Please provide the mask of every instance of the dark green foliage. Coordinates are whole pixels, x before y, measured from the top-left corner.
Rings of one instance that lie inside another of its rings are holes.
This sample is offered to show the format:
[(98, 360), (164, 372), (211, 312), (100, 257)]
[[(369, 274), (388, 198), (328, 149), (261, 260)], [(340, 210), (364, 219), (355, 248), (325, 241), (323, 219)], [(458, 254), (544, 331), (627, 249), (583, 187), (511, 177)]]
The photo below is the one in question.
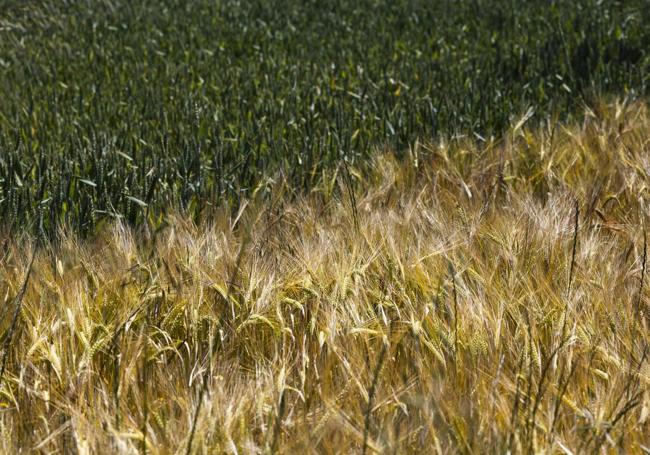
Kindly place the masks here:
[(0, 215), (5, 225), (26, 226), (49, 235), (58, 224), (69, 224), (86, 234), (105, 216), (122, 216), (134, 223), (174, 206), (194, 214), (247, 192), (263, 177), (282, 170), (296, 187), (307, 189), (320, 179), (320, 171), (345, 157), (351, 161), (363, 159), (375, 145), (387, 143), (400, 150), (417, 137), (428, 138), (440, 133), (497, 134), (510, 124), (511, 116), (534, 106), (539, 119), (552, 111), (567, 116), (601, 93), (648, 95), (650, 59), (650, 6), (647, 0), (612, 1), (382, 0), (274, 1), (188, 0), (0, 1)]

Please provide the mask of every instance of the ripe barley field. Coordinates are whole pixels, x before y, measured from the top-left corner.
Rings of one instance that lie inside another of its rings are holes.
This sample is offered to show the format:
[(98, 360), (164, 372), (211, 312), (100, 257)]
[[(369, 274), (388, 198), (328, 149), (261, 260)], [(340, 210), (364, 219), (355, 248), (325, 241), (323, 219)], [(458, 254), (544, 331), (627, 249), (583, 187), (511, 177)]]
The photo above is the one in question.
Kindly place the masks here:
[(86, 454), (501, 453), (650, 453), (650, 426), (647, 240), (650, 189), (650, 14), (647, 0), (510, 1), (506, 0), (0, 0), (0, 453)]
[(376, 150), (369, 161), (331, 167), (317, 185), (305, 193), (280, 174), (257, 185), (237, 208), (216, 208), (198, 224), (183, 215), (168, 215), (160, 225), (129, 226), (120, 220), (107, 224), (89, 239), (61, 227), (56, 242), (8, 231), (0, 240), (0, 291), (5, 315), (1, 325), (0, 448), (5, 453), (521, 453), (647, 453), (650, 449), (650, 394), (647, 243), (650, 155), (650, 113), (645, 102), (621, 100), (595, 103), (573, 121), (528, 125), (523, 116), (499, 139), (482, 142), (462, 137), (415, 143), (398, 157), (388, 148)]

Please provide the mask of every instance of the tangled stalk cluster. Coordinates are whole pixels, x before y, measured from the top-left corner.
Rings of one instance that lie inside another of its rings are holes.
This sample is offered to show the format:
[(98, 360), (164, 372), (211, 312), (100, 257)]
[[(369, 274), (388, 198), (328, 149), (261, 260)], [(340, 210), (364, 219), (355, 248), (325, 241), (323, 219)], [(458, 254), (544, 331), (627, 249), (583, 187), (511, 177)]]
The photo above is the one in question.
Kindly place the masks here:
[(118, 223), (88, 241), (63, 232), (57, 244), (45, 245), (6, 235), (1, 242), (0, 290), (3, 297), (0, 438), (1, 451), (163, 453), (326, 453), (485, 452), (596, 452), (610, 450), (637, 453), (650, 450), (648, 290), (645, 285), (650, 145), (650, 116), (646, 104), (621, 102), (588, 108), (581, 123), (565, 125), (550, 120), (546, 127), (531, 129), (519, 121), (502, 140), (480, 144), (460, 138), (433, 144), (416, 143), (401, 161), (388, 152), (378, 154), (367, 168), (340, 167), (306, 196), (279, 179), (260, 187), (235, 215), (225, 209), (200, 226), (176, 215), (156, 229), (132, 229)]

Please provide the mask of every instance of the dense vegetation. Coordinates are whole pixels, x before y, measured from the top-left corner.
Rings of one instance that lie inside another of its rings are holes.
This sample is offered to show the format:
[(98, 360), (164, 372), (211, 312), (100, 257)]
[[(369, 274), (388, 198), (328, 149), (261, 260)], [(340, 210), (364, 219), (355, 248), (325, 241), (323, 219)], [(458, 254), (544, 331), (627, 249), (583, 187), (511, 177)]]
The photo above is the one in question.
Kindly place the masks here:
[(62, 223), (82, 233), (90, 233), (103, 218), (122, 217), (131, 222), (147, 219), (155, 225), (162, 210), (173, 207), (198, 218), (209, 207), (236, 200), (280, 173), (299, 190), (310, 189), (322, 179), (322, 172), (346, 159), (350, 164), (365, 158), (379, 145), (388, 144), (402, 151), (417, 138), (464, 133), (480, 141), (509, 127), (512, 116), (529, 111), (540, 121), (555, 113), (564, 119), (599, 93), (648, 94), (650, 59), (650, 10), (646, 0), (508, 1), (485, 0), (441, 1), (417, 0), (241, 1), (227, 0), (85, 1), (0, 1), (0, 216), (6, 223), (49, 236)]
[(650, 341), (647, 275), (648, 155), (650, 148), (650, 113), (644, 104), (616, 104), (588, 111), (582, 122), (533, 130), (519, 124), (502, 141), (477, 148), (466, 140), (421, 145), (400, 161), (390, 154), (375, 155), (372, 170), (357, 174), (360, 183), (354, 200), (320, 197), (317, 192), (289, 199), (292, 189), (281, 182), (274, 185), (273, 200), (251, 199), (236, 215), (225, 209), (198, 227), (184, 216), (169, 216), (166, 227), (150, 238), (120, 222), (85, 242), (72, 234), (47, 249), (13, 237), (0, 237), (0, 296), (4, 296), (0, 364), (0, 453), (250, 454), (537, 453), (646, 453), (650, 447)]

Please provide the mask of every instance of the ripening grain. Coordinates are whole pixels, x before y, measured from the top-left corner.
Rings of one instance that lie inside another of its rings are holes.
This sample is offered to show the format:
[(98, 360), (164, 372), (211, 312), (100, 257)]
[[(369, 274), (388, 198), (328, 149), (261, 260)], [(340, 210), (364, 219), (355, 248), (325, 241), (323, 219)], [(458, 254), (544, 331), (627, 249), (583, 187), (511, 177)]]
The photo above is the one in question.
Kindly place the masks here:
[(118, 224), (86, 242), (67, 234), (57, 246), (39, 245), (23, 298), (19, 296), (35, 244), (13, 237), (1, 241), (0, 289), (5, 308), (2, 328), (5, 369), (1, 387), (0, 441), (4, 452), (24, 451), (98, 453), (186, 453), (192, 431), (192, 453), (314, 453), (504, 452), (589, 453), (612, 450), (639, 454), (650, 447), (648, 297), (645, 242), (649, 197), (650, 115), (645, 104), (616, 103), (587, 111), (581, 123), (529, 130), (521, 121), (500, 141), (477, 147), (462, 139), (414, 146), (401, 162), (388, 152), (377, 155), (366, 169), (340, 168), (304, 197), (279, 177), (260, 187), (236, 216), (225, 210), (197, 227), (181, 217), (169, 217), (159, 230), (132, 230)]

